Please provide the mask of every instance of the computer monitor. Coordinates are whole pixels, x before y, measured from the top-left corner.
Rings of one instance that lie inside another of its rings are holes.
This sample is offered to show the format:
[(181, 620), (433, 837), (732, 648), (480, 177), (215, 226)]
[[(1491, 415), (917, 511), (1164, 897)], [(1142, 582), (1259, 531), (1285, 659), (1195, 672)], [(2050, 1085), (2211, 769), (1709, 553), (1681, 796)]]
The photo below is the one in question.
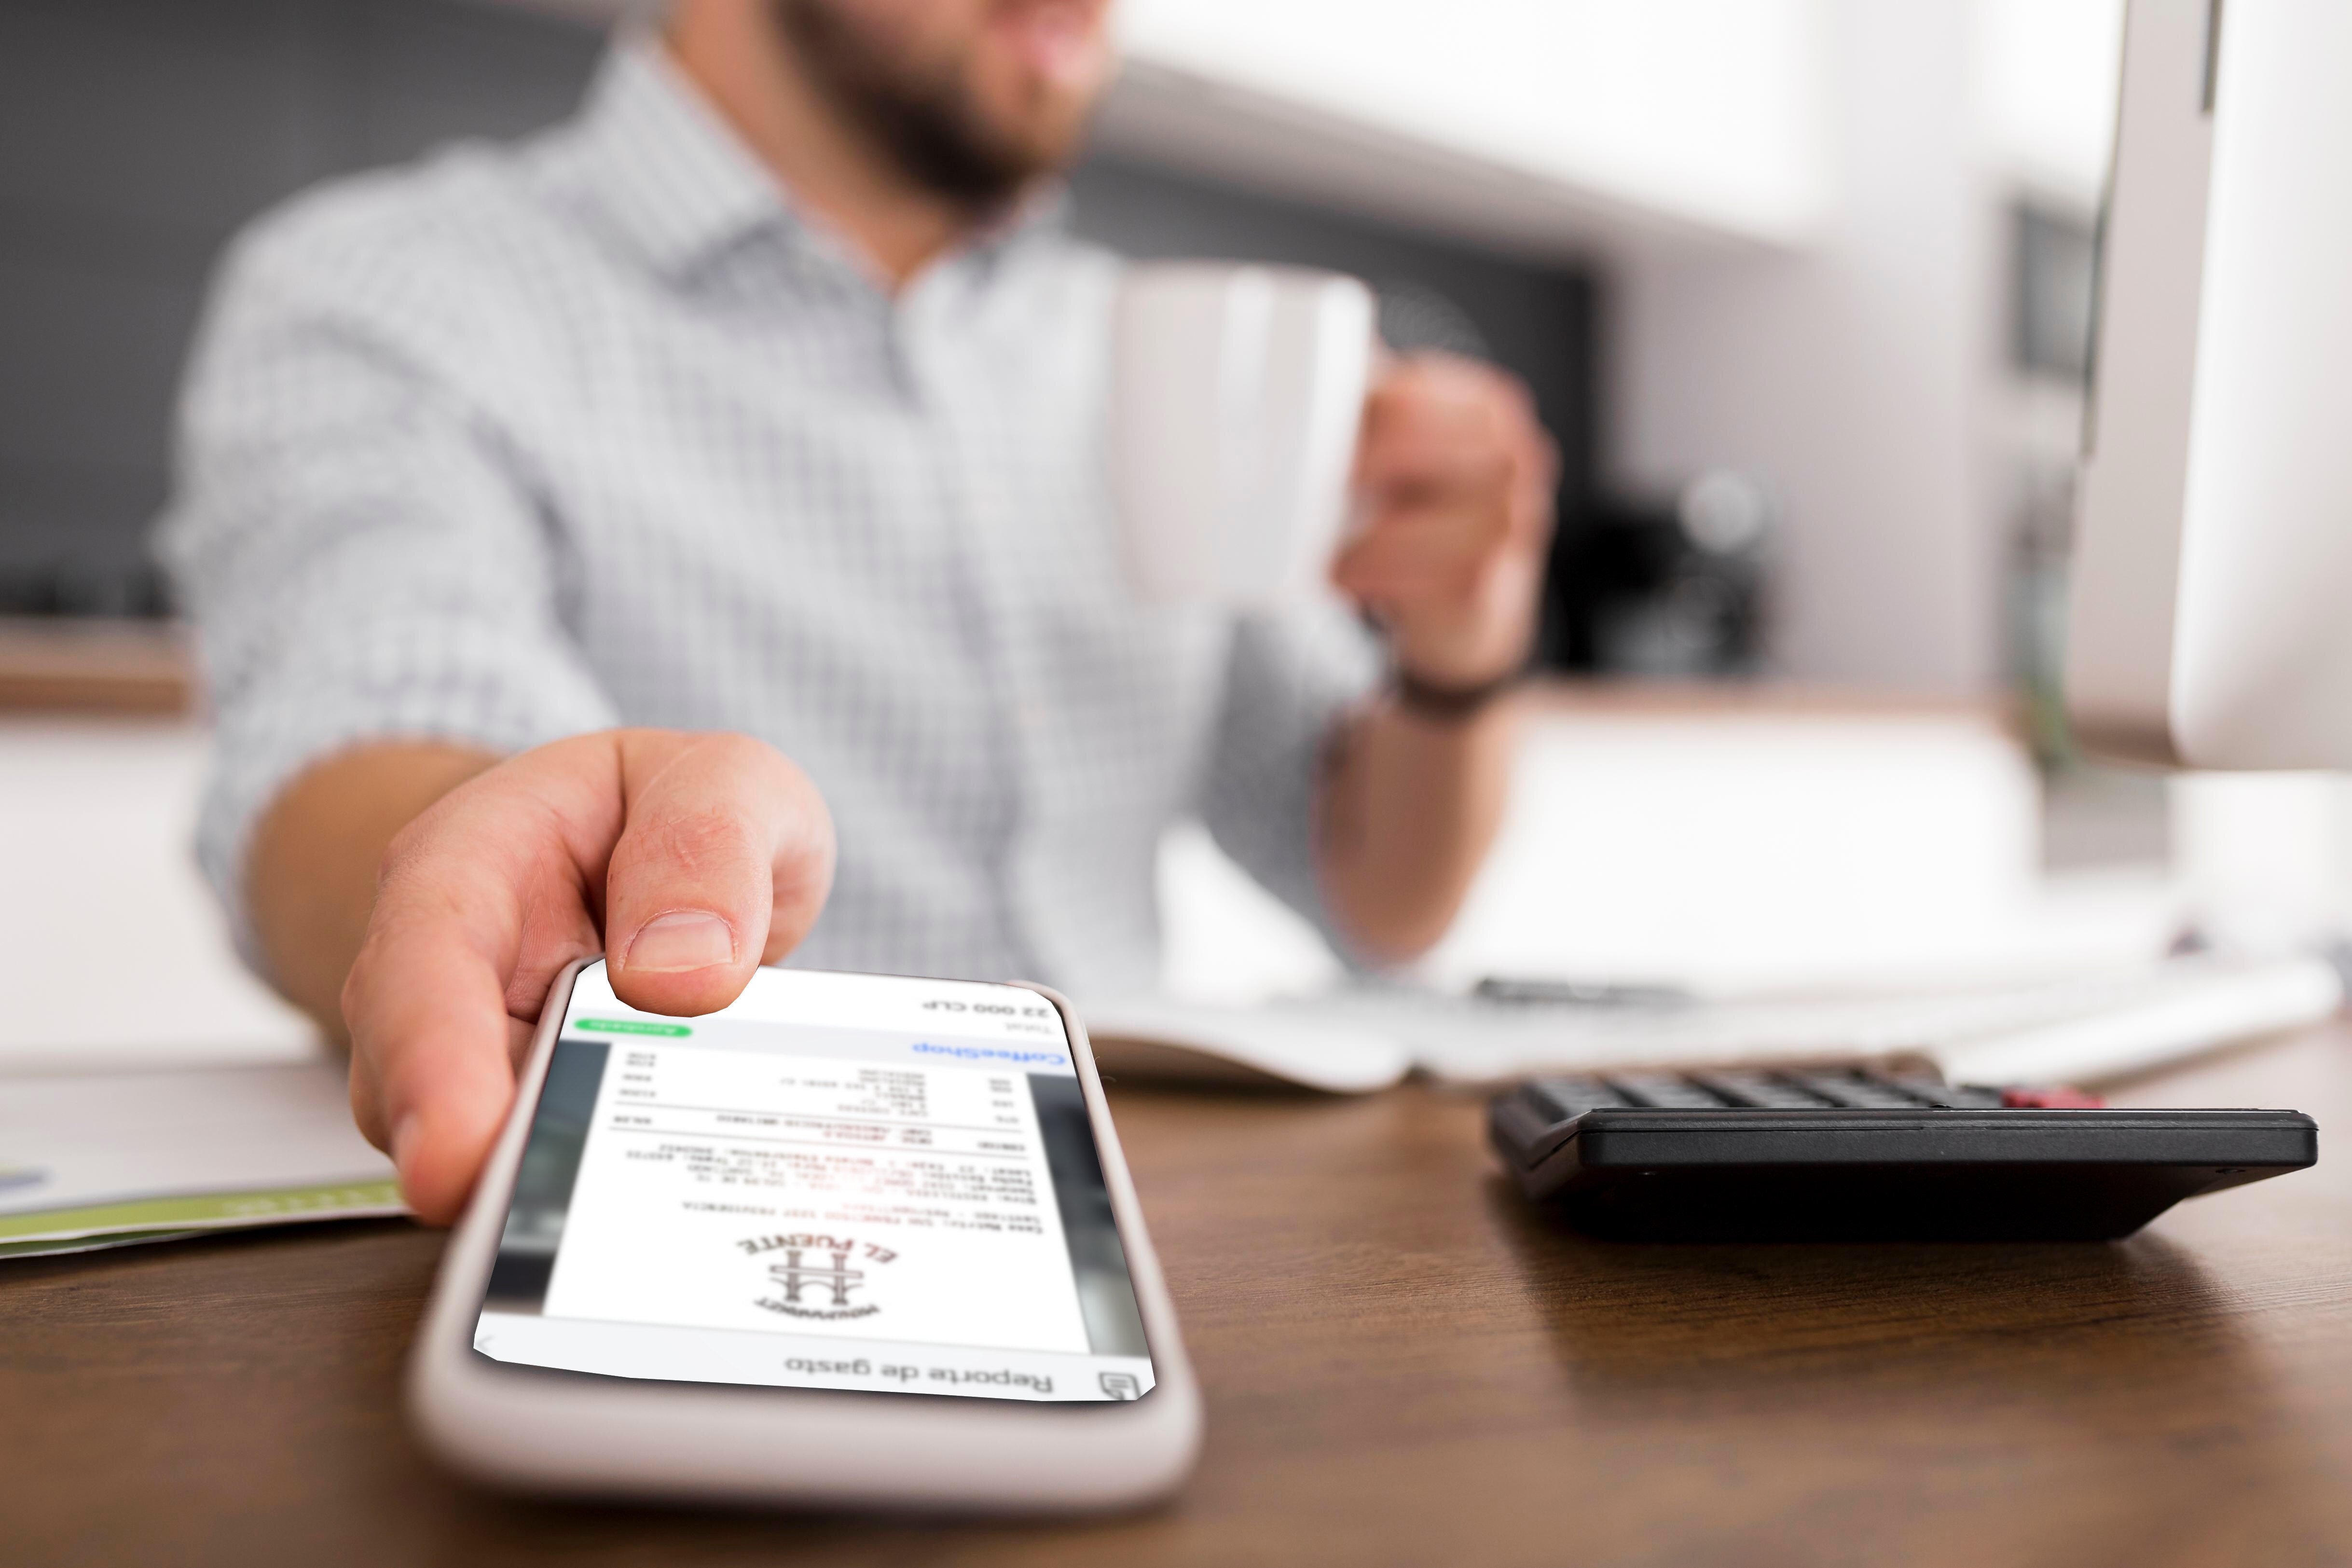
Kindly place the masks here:
[(2352, 768), (2352, 3), (2327, 0), (2130, 0), (2117, 141), (2105, 219), (2066, 679), (2075, 731), (2095, 752), (2178, 765), (2222, 768)]

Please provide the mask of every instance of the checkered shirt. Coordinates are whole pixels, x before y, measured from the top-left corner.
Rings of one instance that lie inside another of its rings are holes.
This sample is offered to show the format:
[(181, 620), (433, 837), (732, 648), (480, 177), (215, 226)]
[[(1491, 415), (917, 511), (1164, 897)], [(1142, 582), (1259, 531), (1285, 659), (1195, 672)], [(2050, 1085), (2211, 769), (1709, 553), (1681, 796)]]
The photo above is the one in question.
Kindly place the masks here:
[(339, 182), (264, 218), (232, 247), (201, 332), (181, 405), (175, 494), (162, 545), (198, 629), (218, 733), (198, 850), (243, 933), (239, 878), (253, 823), (296, 773), (342, 748), (394, 737), (460, 742), (506, 752), (617, 723), (738, 731), (769, 741), (811, 773), (835, 814), (842, 852), (833, 899), (794, 962), (823, 967), (1052, 982), (1086, 995), (1148, 988), (1157, 976), (1155, 844), (1171, 821), (1194, 815), (1264, 883), (1328, 930), (1312, 866), (1308, 814), (1323, 738), (1377, 674), (1372, 645), (1336, 601), (1271, 617), (1144, 606), (1123, 587), (1101, 459), (1108, 306), (1118, 268), (1041, 210), (930, 268), (894, 298), (838, 237), (792, 203), (651, 42), (617, 44), (574, 121), (515, 148), (458, 148), (420, 167)]

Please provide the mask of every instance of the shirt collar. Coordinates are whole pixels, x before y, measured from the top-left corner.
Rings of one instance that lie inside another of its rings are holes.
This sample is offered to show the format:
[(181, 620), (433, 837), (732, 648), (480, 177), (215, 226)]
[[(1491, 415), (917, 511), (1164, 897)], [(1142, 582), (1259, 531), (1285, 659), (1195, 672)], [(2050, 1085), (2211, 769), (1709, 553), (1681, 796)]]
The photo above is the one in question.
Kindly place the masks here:
[[(845, 239), (793, 208), (790, 194), (746, 147), (650, 33), (632, 30), (615, 38), (589, 91), (579, 125), (600, 203), (634, 245), (666, 276), (679, 277), (757, 233), (770, 233), (863, 276), (870, 271)], [(1029, 239), (1066, 232), (1069, 205), (1066, 185), (1052, 180), (1031, 193), (938, 264), (954, 270), (976, 269), (982, 279), (995, 273), (1000, 258)]]
[(600, 203), (635, 245), (665, 274), (682, 273), (760, 229), (799, 229), (778, 184), (670, 59), (657, 37), (629, 32), (614, 40), (590, 89), (580, 123)]

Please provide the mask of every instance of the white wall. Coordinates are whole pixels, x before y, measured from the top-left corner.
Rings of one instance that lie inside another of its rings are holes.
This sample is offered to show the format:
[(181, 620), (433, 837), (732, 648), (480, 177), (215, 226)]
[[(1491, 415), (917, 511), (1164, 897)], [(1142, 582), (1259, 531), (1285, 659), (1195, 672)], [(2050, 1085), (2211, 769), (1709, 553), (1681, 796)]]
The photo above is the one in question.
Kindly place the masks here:
[(1758, 475), (1778, 497), (1787, 521), (1772, 645), (1786, 674), (1826, 680), (1950, 689), (1984, 686), (1997, 669), (1997, 571), (1983, 523), (1974, 408), (1992, 349), (1994, 229), (1980, 183), (1968, 61), (1974, 37), (1970, 0), (1831, 0), (1828, 62), (1835, 201), (1816, 244), (1801, 256), (1734, 262), (1660, 262), (1621, 276), (1611, 354), (1614, 426), (1608, 437), (1618, 479), (1634, 484), (1672, 484), (1707, 466), (1730, 465)]
[(1979, 0), (1979, 38), (1977, 66), (1983, 150), (1992, 165), (2029, 190), (2086, 213), (2095, 210), (2105, 181), (2116, 114), (2125, 0)]
[(1520, 248), (1559, 254), (1678, 237), (1773, 247), (1804, 243), (1817, 225), (1824, 199), (1819, 89), (1821, 0), (1120, 0), (1114, 14), (1129, 70), (1107, 102), (1100, 129), (1112, 148), (1323, 204), (1337, 204)]

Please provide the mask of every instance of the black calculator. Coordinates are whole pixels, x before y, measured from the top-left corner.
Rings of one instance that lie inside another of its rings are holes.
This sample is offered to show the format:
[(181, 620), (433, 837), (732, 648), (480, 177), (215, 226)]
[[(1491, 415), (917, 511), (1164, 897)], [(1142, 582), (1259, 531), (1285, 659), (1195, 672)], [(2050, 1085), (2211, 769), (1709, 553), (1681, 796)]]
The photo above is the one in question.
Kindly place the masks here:
[(2110, 1110), (2076, 1092), (1948, 1085), (1930, 1073), (1831, 1066), (1789, 1069), (1612, 1073), (1540, 1078), (1497, 1095), (1488, 1106), (1489, 1140), (1522, 1191), (1591, 1234), (1626, 1240), (2096, 1240), (2126, 1237), (2181, 1199), (2306, 1168), (2316, 1163), (2316, 1123), (2291, 1110)]

